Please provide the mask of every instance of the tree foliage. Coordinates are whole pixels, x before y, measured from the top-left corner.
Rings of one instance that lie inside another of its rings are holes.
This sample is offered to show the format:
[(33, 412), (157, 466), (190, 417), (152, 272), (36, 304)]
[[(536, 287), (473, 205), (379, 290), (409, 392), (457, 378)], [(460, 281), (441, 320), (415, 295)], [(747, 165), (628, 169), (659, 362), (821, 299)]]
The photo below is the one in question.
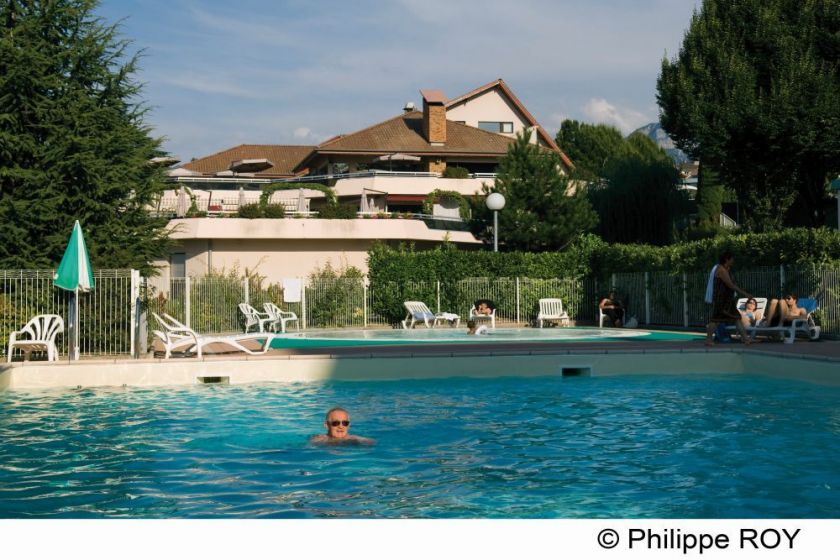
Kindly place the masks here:
[(724, 183), (737, 191), (748, 227), (754, 230), (773, 230), (787, 223), (822, 225), (825, 220), (827, 177), (840, 169), (840, 0), (705, 0), (699, 12), (695, 12), (676, 59), (664, 59), (657, 86), (662, 125), (680, 148), (714, 168)]
[(107, 25), (93, 15), (96, 0), (6, 0), (0, 4), (0, 268), (57, 267), (75, 219), (81, 221), (94, 267), (133, 267), (151, 273), (150, 262), (168, 253), (165, 220), (151, 217), (146, 208), (163, 189), (161, 170), (149, 164), (150, 159), (164, 154), (143, 121), (145, 108), (136, 100), (141, 88), (133, 79), (138, 57), (127, 55), (128, 42), (119, 38), (116, 27)]
[(677, 188), (679, 177), (674, 163), (665, 151), (644, 134), (636, 133), (625, 139), (617, 129), (606, 125), (595, 125), (566, 120), (562, 124), (556, 140), (570, 154), (575, 154), (575, 179), (587, 182), (587, 194), (600, 219), (597, 233), (608, 242), (664, 244), (673, 241), (675, 227), (683, 224), (689, 211), (687, 199), (684, 193)]
[(577, 235), (593, 228), (597, 223), (597, 217), (585, 196), (580, 192), (571, 192), (569, 178), (560, 172), (561, 163), (558, 155), (530, 143), (528, 135), (520, 133), (509, 148), (506, 156), (500, 160), (494, 187), (484, 183), (481, 196), (472, 200), (472, 214), (471, 229), (476, 236), (488, 242), (493, 240), (493, 216), (484, 203), (484, 198), (492, 192), (499, 192), (505, 197), (506, 206), (499, 214), (499, 245), (507, 250), (544, 251), (562, 249)]

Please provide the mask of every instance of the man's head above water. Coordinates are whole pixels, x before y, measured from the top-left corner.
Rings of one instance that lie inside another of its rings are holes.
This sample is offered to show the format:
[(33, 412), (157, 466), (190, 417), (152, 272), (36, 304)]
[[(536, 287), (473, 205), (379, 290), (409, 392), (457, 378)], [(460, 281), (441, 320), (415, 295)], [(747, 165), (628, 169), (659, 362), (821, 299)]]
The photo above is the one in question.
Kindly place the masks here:
[(349, 413), (344, 409), (340, 407), (334, 407), (328, 411), (325, 417), (325, 424), (327, 436), (331, 438), (341, 439), (347, 437), (349, 432), (350, 422)]

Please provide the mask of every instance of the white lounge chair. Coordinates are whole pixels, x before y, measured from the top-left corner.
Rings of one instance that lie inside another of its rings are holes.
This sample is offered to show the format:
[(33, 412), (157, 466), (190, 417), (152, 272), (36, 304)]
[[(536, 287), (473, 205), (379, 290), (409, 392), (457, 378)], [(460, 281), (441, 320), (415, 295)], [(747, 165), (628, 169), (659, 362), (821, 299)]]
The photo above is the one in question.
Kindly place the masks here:
[[(821, 333), (821, 328), (814, 323), (813, 314), (819, 307), (815, 299), (811, 298), (800, 298), (797, 302), (798, 307), (804, 308), (807, 314), (805, 318), (795, 319), (786, 324), (782, 324), (775, 326), (769, 326), (769, 318), (764, 318), (758, 325), (751, 327), (747, 327), (747, 331), (753, 339), (756, 335), (782, 335), (784, 343), (789, 344), (793, 343), (797, 333), (804, 333), (811, 340), (818, 340)], [(738, 300), (738, 305), (740, 309), (742, 300)], [(766, 298), (762, 298), (764, 302), (766, 306)]]
[(491, 310), (491, 312), (489, 315), (485, 314), (478, 314), (474, 304), (469, 311), (469, 319), (476, 322), (477, 324), (481, 322), (489, 322), (491, 330), (496, 328), (495, 321), (496, 323), (496, 309), (494, 306)]
[(569, 326), (569, 317), (563, 308), (562, 300), (558, 298), (544, 298), (539, 300), (539, 312), (537, 318), (539, 328), (543, 328), (545, 322), (557, 322), (565, 327)]
[(64, 332), (64, 322), (60, 316), (51, 314), (36, 315), (19, 331), (13, 331), (10, 335), (7, 354), (7, 361), (11, 363), (14, 349), (18, 349), (24, 352), (24, 361), (28, 360), (32, 351), (46, 351), (48, 361), (58, 361), (59, 354), (55, 341), (57, 335)]
[(407, 317), (401, 322), (403, 329), (412, 329), (418, 323), (422, 321), (428, 329), (436, 326), (440, 323), (449, 322), (452, 326), (458, 328), (460, 321), (460, 316), (456, 314), (443, 312), (435, 314), (428, 307), (424, 302), (416, 301), (405, 301), (404, 306), (407, 311)]
[(281, 310), (278, 306), (270, 302), (266, 302), (264, 305), (265, 312), (271, 320), (270, 326), (273, 333), (277, 331), (277, 326), (280, 324), (281, 332), (286, 333), (286, 322), (298, 322), (298, 317), (294, 312)]
[[(164, 347), (166, 360), (170, 358), (173, 351), (180, 349), (184, 352), (194, 352), (201, 359), (204, 347), (213, 344), (223, 344), (231, 347), (236, 351), (244, 352), (250, 355), (258, 355), (265, 354), (270, 348), (274, 335), (270, 333), (254, 333), (248, 334), (208, 336), (200, 335), (168, 314), (159, 315), (153, 312), (154, 317), (165, 330), (153, 330), (154, 334), (160, 339)], [(258, 340), (264, 339), (259, 350), (253, 350), (244, 346), (243, 342)]]
[(266, 313), (259, 312), (253, 307), (247, 303), (241, 303), (238, 305), (240, 312), (245, 316), (245, 333), (248, 333), (251, 327), (257, 326), (259, 332), (264, 332), (266, 324), (274, 322), (274, 320)]

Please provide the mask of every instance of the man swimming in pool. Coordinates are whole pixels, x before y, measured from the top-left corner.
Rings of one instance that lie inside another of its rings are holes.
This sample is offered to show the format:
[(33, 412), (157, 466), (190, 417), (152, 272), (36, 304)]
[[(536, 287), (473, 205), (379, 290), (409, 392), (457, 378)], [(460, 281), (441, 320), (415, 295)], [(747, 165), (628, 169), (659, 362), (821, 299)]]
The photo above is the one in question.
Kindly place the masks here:
[(310, 443), (321, 444), (339, 445), (343, 444), (356, 445), (373, 445), (375, 440), (359, 436), (349, 435), (350, 421), (349, 413), (345, 409), (338, 407), (334, 407), (327, 412), (324, 424), (326, 428), (326, 434), (313, 436), (310, 439)]

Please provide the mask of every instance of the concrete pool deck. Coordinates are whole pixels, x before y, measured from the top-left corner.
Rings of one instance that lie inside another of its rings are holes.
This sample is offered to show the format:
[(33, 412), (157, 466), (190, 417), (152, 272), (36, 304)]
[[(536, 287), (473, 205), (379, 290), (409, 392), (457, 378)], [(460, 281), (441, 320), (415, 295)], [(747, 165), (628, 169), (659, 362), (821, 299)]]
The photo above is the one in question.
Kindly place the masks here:
[(631, 341), (560, 342), (556, 341), (508, 341), (477, 345), (473, 343), (436, 345), (411, 343), (380, 346), (277, 349), (260, 356), (250, 356), (239, 353), (208, 354), (201, 360), (196, 358), (88, 359), (73, 363), (21, 362), (0, 365), (0, 389), (18, 390), (107, 386), (166, 386), (210, 383), (305, 382), (332, 380), (390, 380), (459, 377), (542, 376), (550, 375), (695, 374), (751, 373), (799, 379), (822, 384), (840, 385), (840, 341), (799, 341), (793, 344), (763, 342), (746, 347), (739, 344), (729, 344), (706, 348), (702, 340), (680, 341)]

